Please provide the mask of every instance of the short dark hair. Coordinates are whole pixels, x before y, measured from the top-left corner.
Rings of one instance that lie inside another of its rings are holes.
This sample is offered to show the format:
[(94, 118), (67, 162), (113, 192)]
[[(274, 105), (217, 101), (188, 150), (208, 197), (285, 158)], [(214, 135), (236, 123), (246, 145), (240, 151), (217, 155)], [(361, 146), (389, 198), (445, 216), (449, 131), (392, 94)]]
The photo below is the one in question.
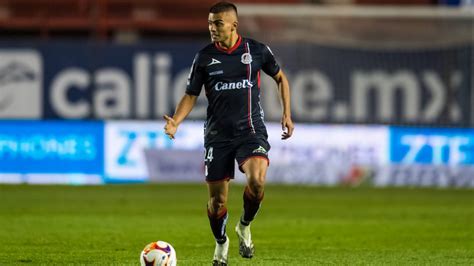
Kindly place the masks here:
[(236, 14), (237, 16), (237, 7), (232, 3), (224, 1), (222, 1), (215, 4), (210, 8), (209, 13), (215, 13), (213, 14), (220, 13), (230, 11), (234, 11)]

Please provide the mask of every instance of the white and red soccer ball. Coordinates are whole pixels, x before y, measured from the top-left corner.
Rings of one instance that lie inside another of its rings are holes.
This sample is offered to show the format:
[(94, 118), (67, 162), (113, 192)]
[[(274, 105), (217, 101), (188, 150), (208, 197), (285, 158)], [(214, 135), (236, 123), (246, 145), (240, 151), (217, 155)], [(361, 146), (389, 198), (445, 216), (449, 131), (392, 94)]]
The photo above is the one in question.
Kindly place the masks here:
[(140, 258), (140, 262), (142, 266), (176, 266), (177, 261), (176, 257), (176, 253), (173, 247), (169, 243), (162, 241), (157, 241), (151, 243), (147, 245), (141, 253)]

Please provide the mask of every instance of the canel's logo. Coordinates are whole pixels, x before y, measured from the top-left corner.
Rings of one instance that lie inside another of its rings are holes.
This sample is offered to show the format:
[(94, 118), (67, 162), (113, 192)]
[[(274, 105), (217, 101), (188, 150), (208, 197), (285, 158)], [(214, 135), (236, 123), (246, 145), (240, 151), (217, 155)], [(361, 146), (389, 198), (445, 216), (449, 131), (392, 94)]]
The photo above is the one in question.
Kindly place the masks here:
[(229, 83), (223, 82), (217, 82), (214, 87), (215, 90), (218, 91), (229, 90), (233, 90), (245, 88), (250, 88), (253, 86), (251, 82), (247, 79), (244, 79), (244, 80), (237, 82), (227, 82)]
[(0, 50), (0, 118), (40, 118), (42, 115), (41, 89), (42, 79), (42, 68), (41, 57), (36, 51), (26, 50)]

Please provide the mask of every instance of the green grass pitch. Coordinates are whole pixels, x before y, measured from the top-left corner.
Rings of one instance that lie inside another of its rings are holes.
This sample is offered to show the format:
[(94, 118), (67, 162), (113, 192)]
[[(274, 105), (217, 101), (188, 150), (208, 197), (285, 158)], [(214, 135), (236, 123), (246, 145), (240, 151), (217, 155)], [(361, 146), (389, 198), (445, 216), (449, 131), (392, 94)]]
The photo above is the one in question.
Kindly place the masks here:
[[(252, 225), (252, 232), (256, 250), (255, 257), (250, 260), (243, 259), (238, 254), (237, 240), (233, 230), (241, 212), (243, 186), (231, 183), (228, 231), (230, 239), (229, 265), (474, 265), (474, 190), (420, 189), (329, 188), (296, 186), (267, 186), (264, 202), (256, 220)], [(158, 184), (150, 185), (66, 186), (46, 186), (0, 185), (0, 265), (139, 265), (139, 254), (147, 243), (158, 240), (171, 242), (177, 251), (178, 265), (210, 265), (214, 249), (214, 245), (206, 213), (207, 190), (204, 184)]]

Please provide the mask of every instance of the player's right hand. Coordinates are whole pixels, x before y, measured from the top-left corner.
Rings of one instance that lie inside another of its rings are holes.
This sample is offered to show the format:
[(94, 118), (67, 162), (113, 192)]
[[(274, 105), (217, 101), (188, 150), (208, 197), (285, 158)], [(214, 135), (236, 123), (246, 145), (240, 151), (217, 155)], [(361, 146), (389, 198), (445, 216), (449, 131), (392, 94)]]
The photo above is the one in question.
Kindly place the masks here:
[(176, 133), (178, 125), (177, 124), (173, 118), (167, 115), (163, 115), (164, 120), (165, 118), (166, 124), (164, 127), (164, 131), (167, 136), (171, 139), (174, 139), (174, 136)]
[(281, 122), (283, 132), (280, 139), (285, 140), (291, 137), (293, 133), (294, 129), (294, 125), (292, 120), (290, 116), (283, 116)]

